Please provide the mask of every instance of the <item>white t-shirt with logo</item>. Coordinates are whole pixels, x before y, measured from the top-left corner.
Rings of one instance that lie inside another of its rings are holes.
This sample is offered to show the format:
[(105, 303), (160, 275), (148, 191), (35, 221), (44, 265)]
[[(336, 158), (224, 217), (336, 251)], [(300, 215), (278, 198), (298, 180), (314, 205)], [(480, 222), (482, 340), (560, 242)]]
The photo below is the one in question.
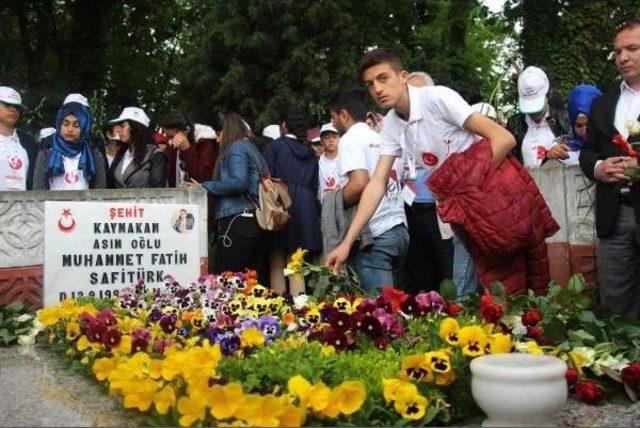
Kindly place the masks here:
[(80, 170), (78, 167), (81, 154), (79, 154), (74, 157), (63, 157), (64, 173), (58, 176), (50, 178), (50, 190), (84, 190), (89, 189), (89, 185), (83, 174), (83, 170)]
[[(339, 168), (340, 174), (348, 183), (348, 173), (357, 170), (367, 170), (370, 177), (372, 177), (378, 162), (381, 150), (381, 135), (370, 129), (366, 123), (359, 122), (351, 127), (341, 138), (339, 154)], [(392, 169), (387, 186), (387, 190), (380, 204), (368, 224), (373, 237), (378, 237), (398, 224), (407, 224), (404, 210), (404, 202), (401, 196), (401, 188), (400, 181), (402, 173), (401, 160), (396, 160)]]
[(340, 175), (339, 164), (339, 160), (337, 155), (333, 160), (327, 159), (324, 154), (319, 157), (319, 182), (318, 197), (321, 202), (325, 194), (334, 192), (341, 188), (346, 181), (344, 177)]
[(540, 167), (546, 156), (547, 151), (555, 144), (555, 137), (546, 119), (547, 115), (538, 123), (532, 120), (528, 114), (525, 118), (528, 128), (523, 140), (522, 147), (522, 153), (523, 163), (525, 167)]
[(393, 108), (387, 114), (384, 119), (383, 125), (381, 154), (394, 156), (401, 158), (406, 150), (407, 167), (412, 170), (409, 175), (415, 177), (417, 169), (425, 169), (429, 175), (441, 165), (452, 154), (464, 151), (481, 138), (465, 130), (463, 125), (469, 116), (474, 113), (469, 104), (456, 92), (449, 88), (442, 86), (435, 86), (418, 88), (408, 85), (410, 104), (410, 116), (408, 120), (402, 119)]
[(13, 135), (7, 137), (0, 135), (0, 191), (22, 191), (26, 190), (27, 177), (27, 173), (29, 166), (29, 161), (27, 152), (20, 143), (17, 133), (14, 131)]

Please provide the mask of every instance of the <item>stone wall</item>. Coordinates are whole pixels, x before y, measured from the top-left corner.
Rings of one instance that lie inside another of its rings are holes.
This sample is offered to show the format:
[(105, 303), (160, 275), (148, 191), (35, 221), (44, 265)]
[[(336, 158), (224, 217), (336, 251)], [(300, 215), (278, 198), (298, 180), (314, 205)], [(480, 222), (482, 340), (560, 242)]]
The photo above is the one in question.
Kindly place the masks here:
[(199, 206), (200, 226), (201, 235), (199, 248), (201, 271), (206, 273), (207, 265), (207, 198), (205, 190), (195, 189), (165, 189), (92, 190), (82, 191), (41, 191), (19, 192), (0, 192), (0, 305), (16, 300), (24, 300), (34, 307), (41, 307), (43, 281), (42, 268), (44, 257), (44, 201), (100, 201), (134, 203), (165, 204), (193, 204)]
[(579, 166), (565, 166), (556, 161), (549, 161), (542, 168), (530, 169), (531, 174), (537, 183), (554, 217), (559, 224), (561, 228), (556, 234), (547, 240), (548, 244), (552, 278), (564, 286), (569, 277), (576, 273), (584, 274), (589, 284), (593, 286), (596, 281), (596, 256), (595, 247), (597, 243), (594, 212), (595, 206), (595, 185), (587, 178), (583, 174)]

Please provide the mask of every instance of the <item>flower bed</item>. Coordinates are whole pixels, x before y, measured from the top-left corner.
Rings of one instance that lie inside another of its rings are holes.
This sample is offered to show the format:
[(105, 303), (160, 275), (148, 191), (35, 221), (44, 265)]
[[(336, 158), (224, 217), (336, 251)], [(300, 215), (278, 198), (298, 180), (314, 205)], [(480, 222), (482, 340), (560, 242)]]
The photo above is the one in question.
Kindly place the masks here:
[(377, 297), (327, 294), (322, 298), (277, 296), (256, 282), (255, 272), (210, 275), (185, 287), (168, 278), (163, 290), (147, 290), (143, 283), (123, 290), (112, 300), (68, 300), (39, 312), (38, 318), (46, 330), (47, 343), (106, 386), (111, 394), (121, 397), (124, 408), (134, 408), (149, 415), (149, 425), (198, 424), (275, 426), (324, 425), (345, 425), (444, 424), (479, 413), (471, 397), (469, 364), (473, 358), (489, 353), (517, 352), (544, 353), (562, 357), (570, 366), (566, 377), (580, 400), (594, 403), (605, 397), (621, 399), (615, 381), (621, 381), (630, 397), (635, 398), (640, 378), (638, 361), (640, 325), (618, 317), (598, 317), (593, 311), (581, 277), (573, 277), (567, 290), (553, 284), (547, 296), (506, 297), (498, 284), (490, 296), (473, 296), (463, 303), (454, 302), (455, 288), (451, 282), (442, 284), (441, 293), (432, 292), (411, 296), (389, 286)]

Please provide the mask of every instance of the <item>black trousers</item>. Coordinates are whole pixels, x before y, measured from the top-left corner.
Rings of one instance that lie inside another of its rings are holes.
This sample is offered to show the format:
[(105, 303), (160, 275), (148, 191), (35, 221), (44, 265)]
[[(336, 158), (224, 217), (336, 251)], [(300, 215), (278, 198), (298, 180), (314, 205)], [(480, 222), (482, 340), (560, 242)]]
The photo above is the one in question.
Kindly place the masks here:
[(404, 264), (402, 276), (403, 288), (410, 293), (417, 293), (421, 291), (438, 290), (441, 282), (445, 279), (453, 279), (453, 244), (451, 239), (443, 240), (439, 230), (435, 204), (427, 204), (415, 203), (411, 206), (405, 205), (405, 211), (407, 218), (410, 239), (408, 252)]
[(214, 272), (219, 273), (227, 271), (241, 272), (247, 269), (257, 270), (261, 283), (265, 284), (264, 279), (264, 261), (266, 254), (265, 250), (264, 233), (258, 224), (253, 212), (249, 218), (238, 214), (219, 219), (216, 223), (216, 234)]

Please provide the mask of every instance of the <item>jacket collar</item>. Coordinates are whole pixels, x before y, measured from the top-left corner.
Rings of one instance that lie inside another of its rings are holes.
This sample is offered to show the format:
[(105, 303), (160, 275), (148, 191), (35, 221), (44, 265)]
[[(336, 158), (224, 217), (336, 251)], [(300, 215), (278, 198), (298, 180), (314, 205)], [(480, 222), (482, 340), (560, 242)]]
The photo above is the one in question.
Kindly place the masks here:
[(419, 121), (423, 119), (423, 111), (422, 106), (420, 100), (420, 95), (424, 88), (418, 88), (411, 85), (407, 84), (408, 88), (410, 104), (410, 115), (408, 123), (414, 123)]

